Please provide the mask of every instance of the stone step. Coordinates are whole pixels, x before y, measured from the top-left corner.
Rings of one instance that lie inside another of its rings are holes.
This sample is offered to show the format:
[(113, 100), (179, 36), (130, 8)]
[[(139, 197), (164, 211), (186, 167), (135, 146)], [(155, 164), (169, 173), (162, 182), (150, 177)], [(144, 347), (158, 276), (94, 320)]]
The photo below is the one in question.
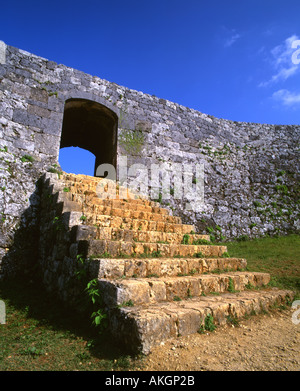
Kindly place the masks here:
[(61, 191), (57, 199), (58, 202), (76, 202), (84, 214), (89, 215), (105, 215), (117, 217), (122, 217), (138, 219), (145, 219), (155, 221), (163, 221), (171, 223), (181, 223), (181, 218), (179, 217), (170, 215), (168, 210), (164, 208), (141, 205), (118, 200), (101, 200), (95, 197), (82, 201), (71, 193)]
[(236, 271), (245, 269), (247, 265), (246, 259), (236, 258), (152, 258), (145, 259), (141, 258), (116, 259), (108, 258), (98, 258), (93, 260), (93, 268), (98, 269), (98, 278), (101, 279), (140, 278), (148, 278), (152, 276), (163, 277), (175, 277), (181, 275), (200, 275), (204, 273)]
[(163, 213), (167, 213), (168, 210), (160, 206), (159, 202), (143, 198), (136, 197), (134, 198), (126, 197), (128, 198), (121, 198), (118, 193), (115, 198), (99, 198), (96, 191), (97, 183), (92, 183), (88, 185), (82, 185), (79, 183), (68, 181), (59, 181), (53, 190), (55, 192), (59, 191), (66, 194), (71, 201), (77, 202), (81, 204), (90, 203), (94, 202), (100, 205), (111, 206), (112, 202), (116, 205), (126, 206), (126, 205), (143, 207), (148, 208), (156, 208), (163, 209)]
[(85, 213), (81, 212), (78, 218), (78, 224), (83, 224), (91, 226), (108, 227), (128, 230), (139, 231), (155, 231), (169, 233), (185, 234), (189, 234), (193, 231), (195, 231), (194, 225), (185, 224), (177, 223), (172, 223), (165, 221), (158, 221), (139, 218), (124, 217), (107, 215), (100, 215), (89, 213)]
[(263, 312), (268, 310), (274, 306), (283, 305), (293, 300), (293, 292), (285, 290), (273, 290), (244, 291), (237, 293), (225, 293), (218, 296), (210, 296), (193, 298), (176, 302), (164, 302), (139, 306), (116, 308), (110, 310), (109, 317), (109, 326), (112, 334), (116, 340), (121, 346), (134, 352), (147, 354), (151, 352), (151, 348), (168, 339), (195, 333), (199, 331), (200, 327), (204, 325), (205, 319), (208, 315), (212, 316), (215, 325), (225, 325), (229, 318), (241, 319), (245, 316)]
[(69, 201), (70, 202), (63, 202), (59, 203), (56, 209), (56, 215), (61, 214), (67, 219), (72, 220), (72, 226), (77, 225), (99, 228), (109, 227), (115, 229), (133, 230), (138, 232), (153, 231), (178, 234), (183, 235), (187, 234), (192, 236), (190, 231), (194, 232), (195, 228), (193, 225), (185, 224), (176, 224), (138, 219), (116, 217), (104, 215), (94, 215), (90, 214), (86, 215), (78, 208), (76, 210), (77, 203)]
[(173, 244), (150, 243), (130, 242), (115, 240), (95, 240), (81, 240), (71, 245), (73, 254), (80, 255), (86, 258), (93, 257), (103, 257), (103, 254), (107, 254), (107, 257), (128, 256), (138, 256), (142, 254), (146, 257), (172, 257), (176, 256), (189, 257), (194, 257), (197, 253), (199, 258), (212, 256), (221, 257), (227, 250), (227, 246), (209, 245), (195, 245)]
[(84, 215), (88, 216), (92, 215), (94, 216), (101, 215), (105, 215), (115, 217), (127, 218), (145, 220), (170, 223), (173, 224), (181, 224), (182, 222), (180, 217), (160, 213), (148, 212), (132, 208), (133, 209), (127, 208), (129, 209), (119, 208), (115, 208), (107, 206), (101, 206), (93, 204), (84, 204), (82, 210)]
[(118, 182), (97, 177), (93, 177), (84, 175), (79, 175), (63, 173), (60, 177), (64, 182), (67, 187), (74, 187), (78, 193), (83, 193), (90, 190), (96, 192), (100, 197), (105, 198), (115, 196), (119, 196), (118, 199), (139, 199), (148, 200), (148, 197), (125, 187), (124, 186), (120, 186)]
[(99, 285), (105, 305), (111, 307), (118, 306), (130, 301), (135, 305), (157, 303), (167, 301), (171, 302), (175, 300), (179, 301), (192, 297), (197, 297), (207, 295), (212, 293), (217, 294), (223, 293), (227, 291), (240, 291), (245, 290), (247, 286), (255, 288), (260, 288), (267, 285), (270, 280), (270, 275), (266, 273), (244, 272), (230, 272), (218, 275), (214, 274), (191, 276), (165, 277), (156, 278), (130, 279), (109, 280), (103, 279), (99, 280)]
[(121, 240), (126, 241), (161, 243), (178, 244), (209, 244), (210, 240), (209, 235), (205, 235), (195, 234), (191, 235), (179, 233), (169, 233), (158, 231), (144, 231), (125, 229), (106, 227), (98, 227), (86, 225), (78, 225), (73, 228), (73, 241), (95, 239)]
[(135, 208), (141, 211), (164, 214), (169, 214), (169, 210), (162, 207), (156, 202), (147, 200), (139, 199), (102, 199), (98, 197), (94, 191), (87, 191), (83, 194), (74, 193), (72, 187), (67, 193), (72, 201), (78, 202), (82, 204), (92, 204), (106, 207), (126, 209), (133, 209)]
[[(152, 213), (157, 214), (166, 215), (170, 215), (169, 210), (166, 209), (159, 206), (147, 205), (143, 203), (139, 202), (141, 200), (106, 200), (102, 200), (96, 197), (92, 197), (89, 201), (93, 203), (93, 205), (96, 205), (100, 207), (108, 207), (112, 209), (134, 210), (140, 212)], [(101, 208), (98, 209), (101, 210)]]

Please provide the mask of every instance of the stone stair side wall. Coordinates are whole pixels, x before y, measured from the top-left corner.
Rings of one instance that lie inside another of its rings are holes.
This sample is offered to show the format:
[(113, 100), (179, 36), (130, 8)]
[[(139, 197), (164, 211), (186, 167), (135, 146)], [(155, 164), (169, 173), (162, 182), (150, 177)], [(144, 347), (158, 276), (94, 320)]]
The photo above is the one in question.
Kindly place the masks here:
[[(43, 189), (41, 197), (41, 212), (40, 229), (39, 252), (39, 265), (42, 281), (47, 290), (70, 306), (76, 305), (76, 301), (82, 294), (87, 280), (97, 277), (97, 263), (93, 275), (88, 267), (88, 264), (81, 263), (84, 259), (79, 259), (76, 252), (73, 256), (72, 251), (73, 234), (72, 228), (83, 223), (80, 219), (82, 213), (79, 205), (69, 200), (67, 194), (63, 192), (64, 184), (59, 178), (57, 174), (46, 173), (43, 178)], [(84, 279), (80, 279), (76, 277), (76, 273), (84, 270), (86, 274)]]

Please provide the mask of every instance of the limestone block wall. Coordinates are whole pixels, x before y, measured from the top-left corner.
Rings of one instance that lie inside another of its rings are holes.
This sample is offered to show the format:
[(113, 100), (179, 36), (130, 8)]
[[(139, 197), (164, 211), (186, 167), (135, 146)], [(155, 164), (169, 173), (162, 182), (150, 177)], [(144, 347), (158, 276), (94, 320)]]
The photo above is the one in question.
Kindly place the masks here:
[[(85, 282), (97, 277), (99, 266), (97, 261), (90, 263), (86, 262), (82, 265), (77, 258), (76, 250), (72, 249), (72, 245), (76, 237), (76, 226), (82, 226), (82, 222), (80, 218), (83, 212), (78, 210), (76, 203), (70, 202), (63, 190), (64, 186), (63, 182), (59, 180), (57, 174), (48, 172), (43, 175), (40, 180), (41, 184), (40, 201), (39, 238), (39, 251), (38, 258), (39, 268), (38, 270), (40, 279), (46, 289), (60, 299), (69, 305), (76, 308), (76, 301), (86, 287)], [(75, 273), (80, 270), (85, 272), (85, 278), (77, 278)]]
[(152, 164), (204, 164), (204, 203), (198, 211), (187, 210), (188, 199), (177, 200), (172, 198), (160, 201), (186, 222), (195, 224), (200, 233), (211, 233), (217, 237), (235, 238), (242, 235), (255, 236), (265, 234), (285, 233), (299, 231), (299, 125), (275, 125), (235, 122), (217, 118), (163, 99), (130, 89), (23, 51), (0, 42), (0, 234), (0, 258), (2, 262), (2, 271), (23, 269), (30, 259), (35, 260), (36, 240), (40, 216), (40, 200), (39, 179), (44, 172), (57, 169), (65, 104), (68, 99), (84, 99), (102, 104), (118, 117), (118, 137), (117, 160), (122, 155), (127, 155), (128, 166), (134, 163), (145, 164), (148, 168)]

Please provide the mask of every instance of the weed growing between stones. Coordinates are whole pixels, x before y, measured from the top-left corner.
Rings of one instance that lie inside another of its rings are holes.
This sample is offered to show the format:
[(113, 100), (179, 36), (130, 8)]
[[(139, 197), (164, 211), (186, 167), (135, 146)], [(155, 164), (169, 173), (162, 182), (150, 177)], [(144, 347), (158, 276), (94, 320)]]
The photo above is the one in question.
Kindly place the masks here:
[(214, 323), (214, 319), (212, 315), (210, 314), (206, 316), (204, 324), (205, 328), (205, 330), (213, 332), (211, 331), (214, 331), (216, 329), (216, 325)]
[(127, 307), (133, 307), (134, 305), (133, 301), (130, 299), (130, 300), (122, 302), (119, 306), (118, 304), (118, 308)]
[(185, 245), (189, 244), (189, 242), (190, 236), (187, 234), (186, 233), (183, 237), (182, 244), (186, 244)]
[(53, 166), (47, 168), (49, 169), (47, 171), (51, 173), (55, 173), (58, 174), (59, 179), (62, 174), (62, 172), (59, 168), (58, 170), (58, 166), (57, 164), (53, 164)]
[(206, 332), (204, 331), (208, 331), (212, 332), (216, 329), (216, 325), (214, 323), (214, 319), (212, 315), (210, 314), (209, 314), (205, 317), (204, 324), (200, 325), (198, 332), (198, 333), (202, 334)]
[(141, 130), (137, 129), (132, 130), (128, 129), (124, 129), (120, 134), (119, 138), (119, 142), (123, 147), (128, 154), (140, 155), (142, 148), (144, 144), (144, 136)]
[(232, 315), (228, 315), (226, 318), (228, 323), (234, 326), (235, 327), (239, 327), (240, 323), (239, 325), (239, 321), (237, 317)]
[(173, 301), (181, 301), (182, 299), (178, 296), (174, 296), (173, 299)]
[(194, 257), (199, 258), (203, 258), (204, 256), (202, 252), (197, 252), (199, 253), (195, 253), (194, 256)]
[(99, 328), (100, 331), (107, 327), (107, 322), (106, 324), (107, 315), (103, 308), (103, 304), (102, 299), (98, 285), (98, 280), (96, 279), (92, 279), (94, 280), (89, 281), (85, 289), (86, 292), (89, 298), (89, 299), (94, 307), (99, 307), (99, 308), (92, 312), (91, 316), (92, 322), (92, 324)]
[(22, 156), (20, 160), (23, 162), (29, 162), (33, 163), (34, 162), (34, 158), (30, 155), (29, 155), (26, 154)]
[(220, 226), (216, 225), (215, 227), (206, 227), (207, 232), (210, 234), (210, 241), (213, 243), (218, 241), (222, 241), (226, 239), (225, 236), (222, 235), (222, 229)]
[(89, 260), (84, 259), (81, 255), (77, 255), (77, 269), (74, 275), (77, 280), (81, 282), (84, 287), (85, 283), (86, 285), (84, 289), (85, 299), (81, 301), (82, 310), (85, 312), (89, 312), (92, 323), (93, 326), (97, 327), (100, 333), (106, 329), (107, 325), (107, 315), (105, 311), (101, 294), (98, 284), (97, 278), (91, 280), (87, 282), (87, 268)]
[(197, 239), (193, 241), (193, 245), (211, 245), (213, 244), (209, 241), (205, 239)]
[(232, 278), (230, 277), (229, 276), (228, 290), (230, 293), (234, 293), (236, 292), (234, 282)]

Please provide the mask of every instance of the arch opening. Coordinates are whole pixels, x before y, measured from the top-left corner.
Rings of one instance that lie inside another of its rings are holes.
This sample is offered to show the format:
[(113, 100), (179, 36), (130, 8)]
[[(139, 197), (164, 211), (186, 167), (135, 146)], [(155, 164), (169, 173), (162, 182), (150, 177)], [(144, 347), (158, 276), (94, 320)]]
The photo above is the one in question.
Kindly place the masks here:
[(92, 176), (94, 175), (95, 159), (95, 155), (90, 152), (90, 151), (83, 149), (79, 147), (65, 147), (60, 149), (59, 158), (59, 163), (63, 171), (70, 173), (78, 174), (82, 174)]
[(101, 164), (107, 163), (113, 165), (116, 169), (117, 159), (117, 140), (118, 118), (114, 112), (103, 105), (96, 102), (84, 99), (74, 99), (66, 100), (65, 105), (60, 146), (60, 150), (67, 147), (78, 147), (92, 153), (95, 157), (95, 162), (93, 172), (95, 177), (97, 167)]

